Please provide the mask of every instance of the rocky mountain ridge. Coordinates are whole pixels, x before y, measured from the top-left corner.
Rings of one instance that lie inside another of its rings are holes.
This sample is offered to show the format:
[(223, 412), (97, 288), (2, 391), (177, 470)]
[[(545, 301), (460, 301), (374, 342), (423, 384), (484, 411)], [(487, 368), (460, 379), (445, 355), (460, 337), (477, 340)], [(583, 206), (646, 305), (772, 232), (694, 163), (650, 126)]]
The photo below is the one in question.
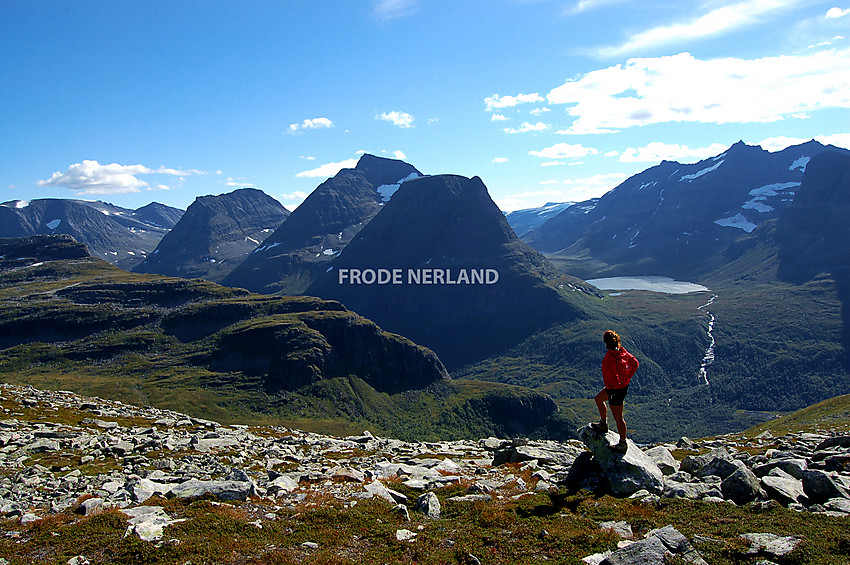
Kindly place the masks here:
[(300, 294), (328, 265), (354, 237), (384, 206), (403, 182), (422, 175), (416, 168), (402, 161), (363, 154), (354, 168), (344, 169), (318, 186), (279, 228), (272, 233), (223, 280), (223, 284), (246, 288), (254, 292)]
[[(523, 240), (539, 250), (565, 257), (584, 258), (585, 262), (571, 261), (572, 273), (586, 278), (619, 275), (663, 275), (693, 280), (729, 262), (723, 253), (740, 238), (775, 219), (794, 201), (810, 160), (824, 152), (849, 153), (844, 149), (812, 141), (771, 153), (761, 148), (738, 142), (721, 154), (690, 165), (665, 161), (631, 177), (604, 195), (591, 208), (583, 203), (569, 208), (523, 236)], [(576, 213), (576, 207), (585, 207), (584, 213)]]
[(136, 210), (125, 209), (105, 202), (68, 199), (38, 199), (30, 201), (15, 200), (0, 204), (0, 237), (16, 238), (37, 235), (69, 235), (87, 246), (93, 255), (128, 270), (144, 260), (146, 256), (154, 250), (161, 239), (179, 220), (184, 211), (157, 203), (152, 203)]
[[(119, 511), (117, 526), (126, 529), (125, 535), (156, 544), (170, 543), (181, 530), (175, 525), (188, 519), (172, 515), (181, 508), (165, 501), (202, 498), (233, 503), (257, 529), (272, 528), (288, 509), (309, 512), (322, 511), (309, 501), (339, 500), (340, 512), (370, 500), (382, 502), (399, 544), (415, 544), (433, 528), (445, 528), (461, 518), (456, 508), (499, 508), (541, 495), (556, 501), (559, 492), (586, 489), (627, 498), (646, 515), (684, 498), (723, 511), (740, 505), (759, 515), (785, 506), (819, 523), (844, 524), (850, 517), (850, 437), (829, 432), (748, 438), (738, 434), (697, 441), (682, 438), (677, 445), (659, 445), (645, 451), (631, 442), (625, 456), (609, 451), (606, 438), (584, 428), (580, 440), (566, 443), (487, 439), (436, 443), (406, 442), (364, 434), (339, 439), (290, 429), (229, 426), (150, 407), (141, 408), (106, 400), (3, 384), (0, 388), (0, 460), (0, 512), (21, 543), (37, 532), (39, 523), (57, 515), (92, 517)], [(685, 523), (647, 530), (638, 519), (597, 523), (617, 545), (608, 551), (585, 556), (584, 563), (636, 564), (674, 554), (690, 563), (706, 563), (700, 553), (717, 551), (718, 545), (740, 559), (762, 558), (761, 563), (787, 563), (801, 543), (808, 551), (815, 542), (799, 532), (753, 532), (741, 535), (736, 544), (705, 536), (684, 537)], [(294, 550), (308, 554), (321, 546), (307, 540)], [(575, 520), (565, 508), (560, 519)]]
[(133, 268), (134, 272), (151, 273), (188, 278), (203, 278), (207, 280), (220, 281), (267, 237), (286, 220), (291, 213), (275, 199), (255, 188), (244, 188), (226, 194), (198, 197), (143, 262)]

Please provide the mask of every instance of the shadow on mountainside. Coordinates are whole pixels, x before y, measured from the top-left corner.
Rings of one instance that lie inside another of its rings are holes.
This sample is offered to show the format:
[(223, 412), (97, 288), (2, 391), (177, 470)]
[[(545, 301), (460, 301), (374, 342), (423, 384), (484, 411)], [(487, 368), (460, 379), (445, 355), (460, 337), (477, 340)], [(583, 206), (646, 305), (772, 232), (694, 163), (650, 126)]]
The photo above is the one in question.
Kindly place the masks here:
[(809, 163), (801, 186), (793, 204), (784, 209), (777, 228), (776, 240), (779, 247), (778, 279), (800, 285), (822, 274), (829, 274), (836, 284), (837, 293), (842, 305), (842, 318), (841, 341), (843, 348), (842, 362), (846, 371), (850, 371), (850, 269), (850, 224), (847, 220), (850, 213), (850, 155), (829, 151), (813, 157)]

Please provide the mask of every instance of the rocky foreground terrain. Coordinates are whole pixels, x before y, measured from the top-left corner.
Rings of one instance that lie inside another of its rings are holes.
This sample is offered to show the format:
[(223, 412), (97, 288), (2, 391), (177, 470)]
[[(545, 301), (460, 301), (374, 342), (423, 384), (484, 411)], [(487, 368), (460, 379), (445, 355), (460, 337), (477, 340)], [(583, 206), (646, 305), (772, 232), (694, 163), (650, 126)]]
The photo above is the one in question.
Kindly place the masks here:
[[(689, 563), (845, 563), (850, 551), (850, 436), (822, 433), (799, 433), (777, 438), (765, 434), (749, 440), (740, 434), (647, 447), (630, 444), (625, 456), (607, 449), (617, 434), (599, 435), (584, 427), (579, 440), (568, 442), (487, 439), (436, 443), (414, 443), (363, 435), (339, 438), (275, 427), (229, 426), (165, 410), (4, 384), (0, 386), (0, 563), (198, 562), (223, 563), (356, 562), (366, 559), (365, 541), (394, 536), (381, 551), (400, 561), (444, 562), (446, 554), (458, 563), (557, 562), (600, 564), (663, 563), (672, 558)], [(224, 539), (253, 539), (248, 531), (287, 536), (289, 548), (257, 538), (253, 550), (230, 548), (231, 554), (185, 560), (192, 535), (207, 535), (209, 517), (225, 510), (239, 513)], [(754, 525), (774, 524), (782, 531), (746, 530), (729, 537), (712, 537), (715, 515), (724, 529), (750, 515), (774, 518), (753, 520)], [(97, 531), (98, 541), (75, 546), (66, 533)], [(303, 518), (312, 511), (327, 521), (308, 530)], [(367, 526), (348, 517), (355, 508), (370, 520)], [(510, 539), (531, 561), (511, 557)], [(106, 523), (121, 533), (110, 538), (102, 531)], [(501, 538), (476, 532), (492, 526)], [(581, 535), (559, 528), (579, 524)], [(682, 508), (699, 517), (683, 519)], [(705, 520), (703, 535), (694, 520)], [(597, 520), (617, 513), (623, 519)], [(537, 540), (524, 551), (527, 537)]]

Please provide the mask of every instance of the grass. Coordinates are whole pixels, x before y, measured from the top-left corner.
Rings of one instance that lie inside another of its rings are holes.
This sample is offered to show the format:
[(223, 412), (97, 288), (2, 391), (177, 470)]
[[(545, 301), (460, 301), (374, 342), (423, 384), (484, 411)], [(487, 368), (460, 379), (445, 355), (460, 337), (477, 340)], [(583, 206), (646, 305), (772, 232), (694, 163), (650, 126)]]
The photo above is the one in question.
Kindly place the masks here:
[[(802, 536), (803, 542), (784, 562), (790, 565), (844, 565), (850, 557), (850, 530), (847, 519), (793, 512), (780, 507), (735, 506), (672, 499), (655, 504), (563, 491), (481, 502), (454, 502), (448, 499), (460, 491), (455, 485), (436, 491), (443, 508), (442, 518), (431, 521), (413, 509), (407, 522), (389, 503), (374, 499), (354, 503), (316, 492), (297, 505), (281, 508), (259, 498), (236, 504), (223, 504), (207, 498), (188, 500), (153, 499), (146, 504), (162, 506), (172, 519), (186, 520), (166, 527), (163, 540), (148, 543), (132, 535), (125, 537), (126, 519), (117, 509), (83, 518), (70, 512), (55, 515), (22, 527), (7, 521), (2, 525), (7, 534), (0, 539), (0, 552), (12, 565), (64, 563), (74, 555), (85, 555), (92, 564), (256, 564), (261, 565), (384, 563), (463, 563), (522, 564), (543, 562), (581, 564), (581, 557), (617, 548), (618, 535), (597, 526), (602, 521), (625, 520), (639, 539), (655, 528), (672, 525), (690, 539), (710, 564), (754, 564), (763, 557), (747, 556), (739, 534), (760, 532)], [(395, 536), (398, 529), (407, 529), (417, 534), (412, 542), (399, 542)]]

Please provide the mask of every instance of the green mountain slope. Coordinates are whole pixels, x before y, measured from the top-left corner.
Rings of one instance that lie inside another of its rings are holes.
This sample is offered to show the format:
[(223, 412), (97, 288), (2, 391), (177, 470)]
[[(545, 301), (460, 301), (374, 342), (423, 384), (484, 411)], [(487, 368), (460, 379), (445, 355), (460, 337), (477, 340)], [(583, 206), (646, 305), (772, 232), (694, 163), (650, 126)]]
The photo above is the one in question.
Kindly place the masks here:
[(485, 386), (452, 382), (436, 354), (406, 339), (387, 332), (338, 303), (307, 297), (268, 297), (206, 282), (124, 272), (90, 256), (71, 238), (42, 237), (25, 240), (0, 240), (0, 256), (16, 259), (0, 259), (0, 379), (174, 409), (227, 422), (290, 424), (319, 431), (358, 433), (366, 426), (380, 433), (422, 439), (483, 435), (539, 434), (558, 417), (554, 403), (544, 395), (503, 385)]

